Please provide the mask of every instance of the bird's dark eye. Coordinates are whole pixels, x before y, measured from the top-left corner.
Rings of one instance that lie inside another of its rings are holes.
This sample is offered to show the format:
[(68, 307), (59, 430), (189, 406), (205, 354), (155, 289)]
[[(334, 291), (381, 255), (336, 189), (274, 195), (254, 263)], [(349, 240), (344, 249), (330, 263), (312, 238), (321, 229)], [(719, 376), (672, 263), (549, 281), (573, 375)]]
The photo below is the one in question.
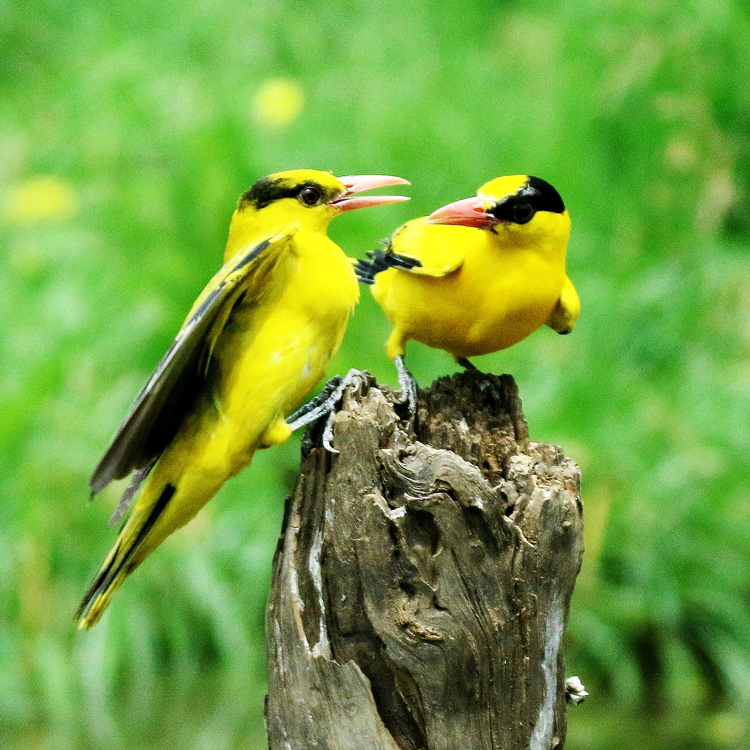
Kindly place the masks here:
[(535, 210), (532, 205), (526, 202), (520, 202), (513, 207), (512, 212), (513, 222), (519, 224), (524, 224), (529, 222), (533, 217), (535, 213)]
[(319, 202), (322, 196), (322, 192), (319, 188), (312, 186), (307, 186), (300, 191), (298, 195), (299, 200), (304, 204), (308, 206), (314, 206)]

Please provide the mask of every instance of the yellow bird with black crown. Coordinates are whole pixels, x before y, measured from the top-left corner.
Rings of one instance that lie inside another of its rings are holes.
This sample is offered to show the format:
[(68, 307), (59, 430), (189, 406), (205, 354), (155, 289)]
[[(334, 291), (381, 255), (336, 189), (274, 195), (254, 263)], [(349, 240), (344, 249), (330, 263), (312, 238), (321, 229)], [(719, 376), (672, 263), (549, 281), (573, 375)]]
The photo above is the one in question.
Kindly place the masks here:
[(409, 183), (401, 178), (377, 175), (337, 177), (318, 170), (293, 170), (264, 177), (242, 195), (231, 221), (223, 266), (198, 297), (176, 337), (132, 407), (89, 481), (93, 497), (113, 480), (133, 475), (112, 519), (117, 520), (128, 507), (142, 483), (146, 483), (112, 549), (87, 592), (77, 614), (81, 628), (95, 625), (122, 582), (166, 537), (192, 519), (228, 479), (249, 464), (255, 451), (285, 442), (294, 428), (318, 416), (314, 408), (290, 424), (286, 419), (292, 410), (318, 383), (339, 348), (350, 315), (360, 295), (351, 261), (327, 235), (328, 223), (341, 212), (408, 199), (401, 196), (362, 196), (357, 193), (375, 188)]
[(570, 231), (570, 219), (562, 199), (554, 186), (539, 178), (525, 175), (499, 177), (481, 186), (475, 196), (446, 205), (428, 216), (409, 221), (396, 231), (383, 250), (375, 251), (357, 265), (359, 280), (372, 285), (372, 293), (394, 327), (387, 343), (387, 355), (398, 366), (400, 383), (415, 395), (415, 386), (404, 362), (406, 343), (412, 339), (449, 352), (462, 366), (473, 367), (468, 358), (505, 349), (521, 341), (545, 324), (562, 335), (572, 331), (581, 309), (578, 295), (566, 272), (566, 252)]

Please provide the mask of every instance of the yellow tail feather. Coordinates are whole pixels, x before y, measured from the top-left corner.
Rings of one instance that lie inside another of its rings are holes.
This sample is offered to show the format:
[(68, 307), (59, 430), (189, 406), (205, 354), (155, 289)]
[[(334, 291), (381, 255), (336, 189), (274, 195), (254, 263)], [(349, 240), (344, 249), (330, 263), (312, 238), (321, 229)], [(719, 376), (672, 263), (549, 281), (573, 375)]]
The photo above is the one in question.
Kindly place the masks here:
[(75, 617), (80, 629), (89, 629), (97, 623), (108, 605), (111, 598), (131, 572), (137, 567), (141, 560), (135, 560), (134, 556), (177, 489), (173, 484), (166, 484), (158, 498), (145, 517), (135, 513), (130, 518), (121, 532), (114, 546), (85, 595)]

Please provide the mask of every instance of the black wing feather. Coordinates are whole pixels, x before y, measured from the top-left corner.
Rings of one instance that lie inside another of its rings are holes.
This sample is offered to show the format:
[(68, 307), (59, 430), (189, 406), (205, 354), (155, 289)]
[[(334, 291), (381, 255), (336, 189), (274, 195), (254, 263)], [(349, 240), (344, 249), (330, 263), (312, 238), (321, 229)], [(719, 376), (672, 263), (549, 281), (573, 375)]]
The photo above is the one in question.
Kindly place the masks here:
[(185, 323), (137, 398), (91, 477), (89, 484), (93, 496), (101, 490), (112, 480), (126, 477), (134, 470), (141, 471), (150, 466), (174, 437), (189, 405), (202, 385), (205, 370), (204, 353), (207, 336), (225, 304), (236, 303), (238, 286), (251, 274), (248, 268), (271, 245), (288, 240), (293, 230), (280, 233), (255, 245), (233, 266), (220, 272), (220, 279), (213, 290)]
[(379, 273), (389, 268), (399, 268), (409, 270), (422, 265), (419, 260), (398, 254), (393, 252), (391, 239), (383, 240), (385, 247), (366, 253), (369, 260), (359, 259), (355, 265), (355, 271), (359, 281), (369, 285), (374, 284), (375, 276)]

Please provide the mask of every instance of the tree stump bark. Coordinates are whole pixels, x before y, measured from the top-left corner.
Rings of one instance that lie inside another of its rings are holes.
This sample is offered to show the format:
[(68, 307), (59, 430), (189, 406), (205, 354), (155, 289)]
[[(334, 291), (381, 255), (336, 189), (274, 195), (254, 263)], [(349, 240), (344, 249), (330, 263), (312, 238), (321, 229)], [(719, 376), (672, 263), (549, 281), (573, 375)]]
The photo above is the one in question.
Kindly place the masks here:
[(305, 438), (300, 478), (285, 510), (285, 521), (276, 555), (266, 624), (269, 691), (265, 708), (270, 750), (544, 750), (563, 747), (566, 728), (562, 636), (583, 551), (579, 469), (559, 448), (530, 441), (514, 379), (467, 372), (438, 380), (430, 389), (421, 391), (414, 430), (399, 418), (401, 407), (393, 393), (363, 372), (346, 395), (334, 421), (334, 445), (341, 453), (332, 455), (321, 447), (321, 428), (315, 425)]

